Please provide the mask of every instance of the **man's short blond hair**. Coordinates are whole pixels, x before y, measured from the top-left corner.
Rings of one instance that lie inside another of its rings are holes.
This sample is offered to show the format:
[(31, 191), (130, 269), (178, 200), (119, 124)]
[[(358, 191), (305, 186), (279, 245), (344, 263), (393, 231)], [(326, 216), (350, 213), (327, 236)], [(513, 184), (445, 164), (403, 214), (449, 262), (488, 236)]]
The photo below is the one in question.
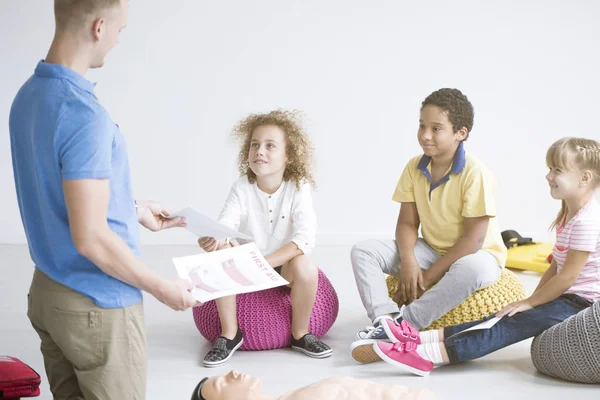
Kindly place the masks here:
[(109, 8), (118, 6), (122, 0), (54, 0), (54, 9), (57, 28), (63, 28), (75, 24), (85, 23), (89, 17), (95, 17), (98, 12), (105, 10)]

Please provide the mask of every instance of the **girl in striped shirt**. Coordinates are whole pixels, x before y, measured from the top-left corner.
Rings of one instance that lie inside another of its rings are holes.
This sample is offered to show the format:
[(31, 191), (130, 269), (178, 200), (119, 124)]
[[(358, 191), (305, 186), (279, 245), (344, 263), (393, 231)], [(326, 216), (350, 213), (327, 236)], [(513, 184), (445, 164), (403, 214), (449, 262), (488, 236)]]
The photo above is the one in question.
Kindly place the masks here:
[[(546, 159), (549, 171), (546, 177), (552, 198), (562, 201), (561, 209), (552, 225), (556, 230), (556, 241), (553, 251), (553, 261), (542, 277), (533, 294), (527, 299), (512, 303), (496, 314), (477, 321), (420, 333), (404, 320), (400, 325), (390, 320), (385, 321), (384, 326), (393, 343), (374, 343), (374, 351), (386, 362), (407, 371), (426, 376), (436, 366), (475, 359), (534, 336), (587, 308), (600, 299), (600, 208), (594, 196), (600, 184), (600, 144), (594, 140), (578, 138), (563, 138), (554, 143), (547, 152)], [(490, 329), (465, 330), (495, 317), (501, 318)]]

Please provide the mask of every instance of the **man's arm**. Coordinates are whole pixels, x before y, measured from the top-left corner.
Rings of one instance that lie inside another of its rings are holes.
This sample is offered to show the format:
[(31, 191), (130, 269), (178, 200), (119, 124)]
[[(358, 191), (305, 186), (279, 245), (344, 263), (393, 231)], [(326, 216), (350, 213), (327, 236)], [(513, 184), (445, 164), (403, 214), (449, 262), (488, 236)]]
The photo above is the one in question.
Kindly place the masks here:
[(113, 277), (149, 293), (170, 307), (177, 310), (183, 310), (196, 304), (195, 300), (188, 291), (191, 287), (190, 283), (168, 281), (161, 278), (135, 256), (125, 242), (109, 228), (107, 221), (107, 211), (110, 197), (109, 180), (105, 179), (81, 179), (79, 180), (63, 180), (63, 187), (68, 213), (70, 229), (73, 241), (78, 252), (90, 260), (104, 272)]
[(489, 223), (490, 216), (482, 216), (484, 217), (468, 218), (464, 218), (464, 234), (447, 253), (443, 256), (426, 271), (423, 274), (425, 287), (428, 288), (434, 283), (441, 279), (451, 266), (459, 259), (468, 255), (473, 254), (480, 250), (485, 240)]

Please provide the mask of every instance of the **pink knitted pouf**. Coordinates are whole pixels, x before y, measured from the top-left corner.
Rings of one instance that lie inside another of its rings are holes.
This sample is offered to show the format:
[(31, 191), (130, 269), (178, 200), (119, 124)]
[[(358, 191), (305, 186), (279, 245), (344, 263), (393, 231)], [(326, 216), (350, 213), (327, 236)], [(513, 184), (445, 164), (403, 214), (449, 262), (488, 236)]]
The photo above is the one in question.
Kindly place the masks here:
[[(290, 289), (284, 286), (266, 290), (238, 295), (236, 300), (238, 323), (244, 335), (244, 344), (239, 348), (243, 350), (266, 350), (287, 347), (291, 346), (291, 318), (292, 312), (290, 294)], [(323, 336), (331, 327), (337, 318), (339, 307), (337, 293), (324, 273), (319, 270), (317, 295), (309, 323), (309, 331), (318, 337)], [(193, 309), (194, 321), (200, 333), (213, 344), (221, 333), (221, 326), (215, 301), (210, 301)]]

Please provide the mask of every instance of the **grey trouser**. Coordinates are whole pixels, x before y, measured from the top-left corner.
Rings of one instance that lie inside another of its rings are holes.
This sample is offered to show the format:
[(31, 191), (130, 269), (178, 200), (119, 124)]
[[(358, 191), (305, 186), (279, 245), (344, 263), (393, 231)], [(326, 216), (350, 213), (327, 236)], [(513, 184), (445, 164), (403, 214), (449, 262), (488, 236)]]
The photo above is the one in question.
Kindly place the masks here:
[[(461, 258), (454, 263), (440, 281), (428, 290), (418, 299), (414, 301), (403, 309), (402, 316), (416, 328), (421, 329), (426, 327), (468, 298), (474, 292), (491, 285), (500, 277), (501, 270), (494, 256), (487, 252), (481, 250), (473, 254)], [(351, 250), (351, 260), (358, 290), (365, 308), (371, 321), (382, 315), (399, 313), (399, 306), (389, 297), (385, 279), (387, 275), (399, 276), (401, 262), (397, 245), (395, 240), (368, 240), (357, 243)], [(426, 270), (432, 265), (439, 260), (440, 256), (423, 239), (419, 238), (414, 249), (416, 259), (422, 270)]]

